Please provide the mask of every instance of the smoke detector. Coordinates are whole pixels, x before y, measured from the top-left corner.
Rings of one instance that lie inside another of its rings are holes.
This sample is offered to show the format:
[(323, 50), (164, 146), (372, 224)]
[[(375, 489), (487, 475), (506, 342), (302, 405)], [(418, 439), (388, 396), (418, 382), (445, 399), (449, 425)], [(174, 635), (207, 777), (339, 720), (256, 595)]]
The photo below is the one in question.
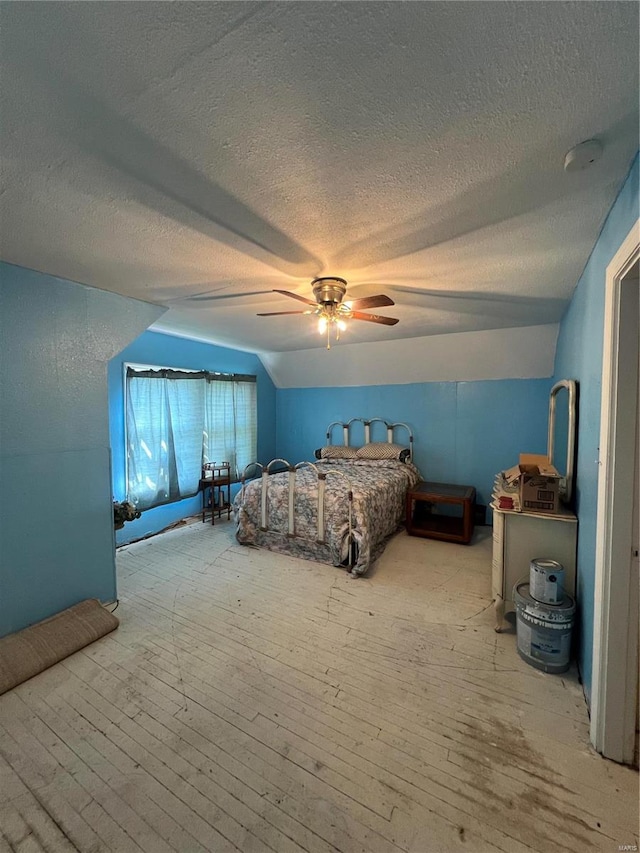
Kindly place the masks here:
[(564, 169), (568, 172), (572, 172), (582, 170), (587, 168), (596, 162), (602, 156), (602, 145), (597, 139), (590, 139), (580, 143), (568, 151), (564, 160)]

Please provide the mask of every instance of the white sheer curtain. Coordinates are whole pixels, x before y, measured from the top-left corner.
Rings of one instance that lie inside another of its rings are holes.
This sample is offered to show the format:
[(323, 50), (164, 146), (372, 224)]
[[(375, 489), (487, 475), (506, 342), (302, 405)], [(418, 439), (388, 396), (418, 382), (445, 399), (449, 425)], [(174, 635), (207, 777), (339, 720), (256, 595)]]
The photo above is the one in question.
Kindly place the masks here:
[(206, 383), (204, 379), (170, 379), (166, 379), (168, 391), (167, 396), (175, 462), (177, 485), (177, 498), (195, 494), (198, 490), (201, 475), (203, 430), (205, 403), (205, 387)]
[(239, 479), (245, 466), (256, 460), (257, 428), (256, 382), (232, 381), (213, 378), (208, 381), (206, 390), (204, 439), (203, 456), (205, 461), (216, 462), (229, 461), (234, 479)]
[(237, 478), (239, 478), (247, 465), (257, 460), (257, 387), (256, 382), (246, 382), (240, 381), (234, 383), (235, 406), (236, 438), (235, 446), (236, 450)]
[(128, 496), (138, 508), (143, 509), (196, 494), (201, 474), (205, 378), (168, 378), (159, 372), (157, 376), (138, 376), (134, 374), (127, 377), (127, 408)]
[(167, 386), (164, 380), (127, 377), (126, 389), (127, 393), (126, 419), (127, 433), (127, 482), (128, 496), (141, 510), (170, 500), (170, 469), (169, 410), (167, 402)]
[(233, 478), (238, 480), (245, 466), (256, 459), (257, 431), (257, 406), (256, 383), (245, 378), (224, 377), (204, 372), (190, 373), (167, 369), (148, 370), (129, 368), (126, 381), (127, 461), (128, 498), (142, 510), (197, 494), (202, 462), (230, 462)]

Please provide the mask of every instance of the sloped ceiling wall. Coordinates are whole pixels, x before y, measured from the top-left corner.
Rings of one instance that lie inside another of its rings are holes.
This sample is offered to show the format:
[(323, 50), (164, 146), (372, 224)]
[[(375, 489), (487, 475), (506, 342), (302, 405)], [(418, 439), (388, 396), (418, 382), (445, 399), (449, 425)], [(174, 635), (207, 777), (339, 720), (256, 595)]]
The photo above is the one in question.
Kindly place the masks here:
[(316, 349), (294, 352), (262, 354), (261, 359), (278, 388), (385, 385), (437, 381), (468, 381), (490, 379), (550, 377), (553, 371), (558, 325), (545, 325), (495, 331), (470, 332), (377, 343), (350, 344), (342, 341), (324, 353)]
[(16, 631), (89, 597), (112, 602), (116, 596), (114, 541), (107, 396), (107, 362), (158, 317), (162, 308), (13, 266), (0, 264), (0, 502), (0, 636)]

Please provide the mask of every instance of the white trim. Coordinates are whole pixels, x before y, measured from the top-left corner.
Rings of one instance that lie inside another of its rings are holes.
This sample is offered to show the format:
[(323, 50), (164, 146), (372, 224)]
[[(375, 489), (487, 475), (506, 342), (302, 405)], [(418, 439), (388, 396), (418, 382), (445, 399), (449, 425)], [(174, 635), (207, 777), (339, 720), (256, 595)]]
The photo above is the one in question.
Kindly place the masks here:
[(640, 221), (638, 219), (607, 267), (605, 285), (604, 325), (598, 493), (596, 532), (593, 661), (590, 737), (594, 748), (608, 758), (629, 764), (633, 757), (637, 679), (637, 619), (629, 613), (631, 586), (631, 507), (628, 500), (633, 488), (633, 472), (629, 470), (629, 453), (621, 453), (622, 445), (629, 451), (629, 432), (619, 418), (618, 399), (624, 399), (625, 370), (619, 359), (621, 325), (622, 280), (640, 255)]

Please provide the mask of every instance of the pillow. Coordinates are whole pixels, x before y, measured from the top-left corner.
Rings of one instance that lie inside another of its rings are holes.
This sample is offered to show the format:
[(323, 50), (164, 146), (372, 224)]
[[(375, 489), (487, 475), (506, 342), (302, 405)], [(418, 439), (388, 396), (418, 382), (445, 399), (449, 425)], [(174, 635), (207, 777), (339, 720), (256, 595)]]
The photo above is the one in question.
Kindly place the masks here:
[(316, 458), (323, 459), (354, 459), (358, 458), (358, 449), (352, 446), (338, 445), (327, 445), (315, 451)]
[(410, 454), (410, 450), (404, 446), (388, 442), (373, 442), (363, 446), (357, 450), (357, 458), (374, 460), (387, 459), (394, 459), (402, 461), (406, 461)]

